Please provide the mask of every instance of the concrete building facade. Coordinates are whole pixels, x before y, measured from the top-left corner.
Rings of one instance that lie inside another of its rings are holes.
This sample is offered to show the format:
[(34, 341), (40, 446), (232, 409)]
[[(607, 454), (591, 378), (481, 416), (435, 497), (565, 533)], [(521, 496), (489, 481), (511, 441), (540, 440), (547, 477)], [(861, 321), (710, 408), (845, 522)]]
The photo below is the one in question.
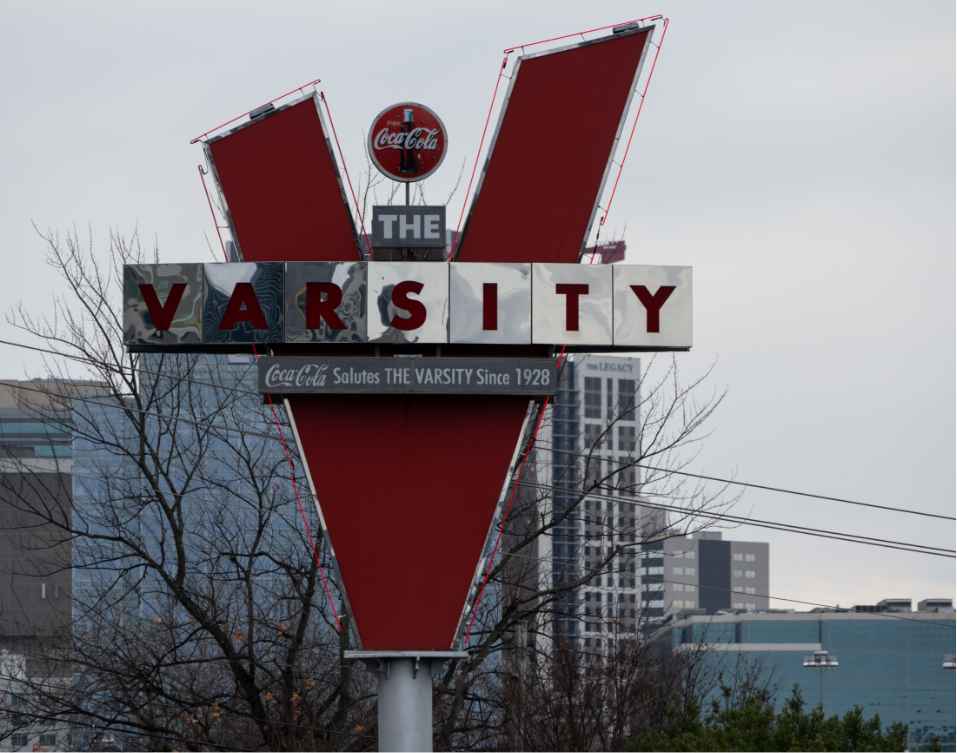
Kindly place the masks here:
[[(647, 625), (676, 610), (703, 608), (710, 612), (732, 608), (760, 610), (768, 607), (770, 567), (768, 543), (724, 540), (720, 532), (704, 532), (688, 537), (670, 528), (668, 513), (641, 495), (642, 471), (635, 463), (641, 432), (641, 362), (637, 358), (590, 355), (569, 356), (563, 366), (558, 389), (539, 434), (533, 473), (539, 496), (539, 517), (555, 521), (554, 531), (538, 540), (540, 576), (547, 588), (567, 581), (577, 584), (560, 594), (552, 610), (551, 633), (584, 649), (605, 650), (618, 638), (635, 636)], [(621, 553), (609, 566), (602, 565), (617, 546)]]
[(39, 505), (69, 521), (72, 493), (72, 437), (66, 424), (68, 417), (61, 414), (59, 420), (44, 420), (57, 412), (39, 391), (51, 389), (51, 385), (36, 381), (16, 382), (10, 381), (0, 385), (0, 646), (15, 652), (22, 651), (36, 638), (53, 634), (69, 626), (72, 581), (70, 565), (71, 543), (62, 530), (30, 513)]
[(650, 615), (660, 617), (672, 612), (690, 609), (702, 609), (709, 613), (732, 609), (763, 611), (769, 607), (770, 556), (768, 543), (731, 540), (724, 539), (721, 532), (703, 531), (689, 537), (677, 536), (666, 539), (659, 548), (643, 547), (640, 575), (643, 583), (642, 606)]

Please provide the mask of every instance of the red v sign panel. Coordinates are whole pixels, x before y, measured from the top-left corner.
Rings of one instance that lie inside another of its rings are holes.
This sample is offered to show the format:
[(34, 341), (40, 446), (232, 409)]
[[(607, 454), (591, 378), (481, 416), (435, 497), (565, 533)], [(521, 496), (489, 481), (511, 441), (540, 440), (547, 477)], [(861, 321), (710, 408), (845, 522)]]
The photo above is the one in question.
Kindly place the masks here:
[(616, 142), (622, 128), (651, 32), (648, 28), (587, 42), (557, 51), (519, 58), (512, 72), (512, 84), (459, 245), (457, 261), (510, 262), (577, 262), (584, 247)]
[[(527, 397), (410, 395), (340, 396), (293, 396), (286, 402), (338, 564), (360, 644), (363, 650), (450, 650), (456, 639), (456, 630), (528, 409)], [(582, 251), (651, 31), (647, 28), (606, 37), (555, 51), (519, 58), (456, 259), (463, 261), (577, 262)], [(356, 235), (325, 128), (312, 97), (252, 121), (207, 143), (206, 151), (225, 200), (233, 233), (245, 261), (351, 261), (360, 258)], [(371, 347), (356, 345), (350, 354), (371, 354)]]

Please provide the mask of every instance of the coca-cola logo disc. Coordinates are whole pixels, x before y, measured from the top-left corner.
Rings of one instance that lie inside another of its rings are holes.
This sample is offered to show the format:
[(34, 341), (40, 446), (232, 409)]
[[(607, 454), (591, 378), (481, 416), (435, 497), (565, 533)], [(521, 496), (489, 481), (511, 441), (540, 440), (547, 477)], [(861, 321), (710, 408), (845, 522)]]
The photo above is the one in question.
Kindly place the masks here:
[(371, 159), (379, 171), (395, 181), (410, 182), (422, 180), (436, 170), (444, 159), (447, 147), (447, 133), (441, 119), (429, 108), (419, 103), (404, 102), (390, 106), (377, 115), (373, 122), (368, 135), (367, 146)]

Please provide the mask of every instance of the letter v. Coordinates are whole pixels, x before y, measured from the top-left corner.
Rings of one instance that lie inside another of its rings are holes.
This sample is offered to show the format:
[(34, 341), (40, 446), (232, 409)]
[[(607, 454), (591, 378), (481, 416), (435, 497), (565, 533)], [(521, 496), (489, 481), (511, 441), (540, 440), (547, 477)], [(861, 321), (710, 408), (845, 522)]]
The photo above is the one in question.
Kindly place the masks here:
[(174, 283), (171, 288), (164, 304), (160, 304), (154, 286), (150, 284), (140, 284), (139, 289), (147, 307), (150, 318), (156, 330), (163, 331), (168, 331), (186, 288), (186, 283)]

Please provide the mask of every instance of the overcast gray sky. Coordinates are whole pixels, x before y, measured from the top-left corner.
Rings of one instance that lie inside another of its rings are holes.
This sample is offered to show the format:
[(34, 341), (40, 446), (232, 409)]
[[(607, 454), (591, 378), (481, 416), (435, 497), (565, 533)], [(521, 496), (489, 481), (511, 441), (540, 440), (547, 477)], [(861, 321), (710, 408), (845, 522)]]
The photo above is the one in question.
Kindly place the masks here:
[[(425, 188), (429, 200), (443, 201), (463, 160), (473, 157), (504, 46), (661, 11), (673, 20), (609, 225), (625, 232), (631, 263), (690, 264), (695, 268), (695, 350), (679, 359), (690, 375), (717, 360), (713, 384), (730, 392), (695, 468), (702, 472), (885, 504), (953, 514), (955, 506), (955, 95), (954, 2), (660, 2), (412, 2), (98, 3), (94, 6), (4, 0), (0, 13), (0, 77), (4, 101), (0, 129), (0, 243), (3, 250), (0, 301), (43, 311), (56, 284), (31, 225), (89, 228), (102, 243), (110, 227), (157, 238), (165, 261), (205, 261), (212, 227), (195, 168), (202, 154), (189, 138), (306, 80), (322, 77), (354, 179), (363, 166), (363, 133), (382, 106), (407, 98), (426, 102), (442, 115), (450, 134), (450, 155)], [(730, 536), (771, 541), (771, 594), (844, 605), (894, 597), (954, 596), (954, 561), (743, 527)], [(737, 513), (954, 548), (953, 524), (752, 490), (740, 502)], [(35, 376), (40, 362), (25, 352), (0, 346), (0, 377)], [(456, 217), (461, 194), (449, 206)]]

